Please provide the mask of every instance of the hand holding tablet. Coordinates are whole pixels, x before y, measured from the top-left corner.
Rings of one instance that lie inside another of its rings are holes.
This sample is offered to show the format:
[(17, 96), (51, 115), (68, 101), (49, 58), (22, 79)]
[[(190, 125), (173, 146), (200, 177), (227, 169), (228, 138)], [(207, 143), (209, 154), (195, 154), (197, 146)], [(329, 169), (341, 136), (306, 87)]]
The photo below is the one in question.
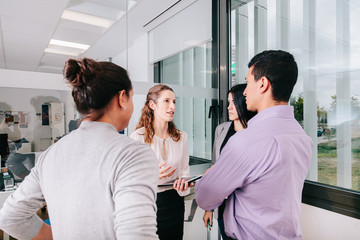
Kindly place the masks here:
[[(202, 177), (201, 175), (196, 175), (198, 176), (185, 177), (181, 179), (185, 179), (189, 184), (193, 182), (194, 182)], [(173, 186), (176, 180), (179, 180), (177, 179), (173, 179), (175, 180), (171, 180), (169, 181), (158, 185), (158, 187)]]

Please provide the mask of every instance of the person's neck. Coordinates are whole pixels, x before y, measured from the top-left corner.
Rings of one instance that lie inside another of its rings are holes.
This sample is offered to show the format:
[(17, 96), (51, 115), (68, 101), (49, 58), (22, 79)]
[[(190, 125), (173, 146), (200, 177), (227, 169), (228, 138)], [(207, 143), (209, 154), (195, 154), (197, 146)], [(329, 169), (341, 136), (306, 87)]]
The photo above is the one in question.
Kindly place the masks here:
[[(103, 122), (108, 123), (115, 127), (117, 131), (118, 131), (122, 130), (120, 126), (122, 125), (121, 121), (116, 121), (116, 122), (114, 121), (112, 116), (110, 115), (112, 114), (106, 113), (104, 115), (96, 120), (94, 121), (99, 122)], [(83, 121), (93, 121), (86, 118), (84, 118)]]
[(239, 121), (238, 119), (233, 121), (234, 123), (234, 129), (236, 132), (240, 130), (243, 130), (244, 129), (240, 121), (240, 120)]
[(284, 101), (278, 101), (273, 100), (269, 101), (263, 101), (260, 105), (257, 111), (258, 113), (268, 108), (276, 106), (284, 105), (288, 105), (288, 102)]
[(155, 135), (160, 138), (165, 139), (169, 137), (168, 126), (168, 122), (166, 121), (159, 120), (155, 120), (154, 123), (154, 127)]

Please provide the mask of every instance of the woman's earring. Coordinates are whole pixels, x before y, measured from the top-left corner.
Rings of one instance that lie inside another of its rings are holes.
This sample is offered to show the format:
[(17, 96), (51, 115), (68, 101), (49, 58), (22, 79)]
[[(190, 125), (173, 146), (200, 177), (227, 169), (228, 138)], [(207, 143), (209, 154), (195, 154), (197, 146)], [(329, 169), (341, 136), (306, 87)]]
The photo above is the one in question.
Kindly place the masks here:
[(127, 110), (126, 109), (126, 106), (120, 109), (123, 111)]

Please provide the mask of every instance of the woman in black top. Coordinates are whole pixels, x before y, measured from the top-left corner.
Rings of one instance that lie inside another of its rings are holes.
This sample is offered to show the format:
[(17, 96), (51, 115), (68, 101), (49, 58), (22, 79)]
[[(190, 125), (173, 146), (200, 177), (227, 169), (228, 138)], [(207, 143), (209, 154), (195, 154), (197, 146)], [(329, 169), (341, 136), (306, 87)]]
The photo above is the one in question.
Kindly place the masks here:
[[(233, 135), (238, 131), (245, 129), (247, 127), (247, 123), (256, 113), (247, 110), (245, 95), (244, 97), (243, 93), (246, 87), (246, 84), (239, 84), (232, 87), (228, 93), (228, 113), (230, 121), (223, 123), (216, 127), (215, 136), (213, 151), (212, 162), (214, 165), (223, 148), (232, 135)], [(223, 240), (228, 239), (225, 233), (223, 217), (223, 213), (225, 208), (225, 200), (218, 209), (218, 219), (219, 227)], [(203, 218), (206, 227), (209, 223), (212, 227), (213, 217), (213, 211), (205, 211)]]

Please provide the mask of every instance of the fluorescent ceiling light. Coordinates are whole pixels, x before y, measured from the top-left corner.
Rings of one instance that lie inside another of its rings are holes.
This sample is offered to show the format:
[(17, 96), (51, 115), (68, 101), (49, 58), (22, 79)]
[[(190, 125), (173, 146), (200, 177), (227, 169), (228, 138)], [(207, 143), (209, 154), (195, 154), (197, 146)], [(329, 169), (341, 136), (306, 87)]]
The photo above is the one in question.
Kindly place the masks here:
[(83, 23), (97, 26), (105, 28), (109, 28), (114, 22), (113, 20), (102, 18), (95, 16), (78, 12), (69, 10), (65, 10), (62, 15), (61, 18), (69, 20)]
[(63, 41), (59, 40), (51, 39), (49, 44), (52, 45), (56, 45), (66, 47), (76, 48), (86, 50), (90, 47), (90, 45), (82, 44), (73, 42)]
[(58, 54), (73, 56), (78, 56), (79, 54), (80, 53), (70, 52), (72, 51), (57, 50), (59, 49), (46, 48), (44, 51), (44, 52)]

